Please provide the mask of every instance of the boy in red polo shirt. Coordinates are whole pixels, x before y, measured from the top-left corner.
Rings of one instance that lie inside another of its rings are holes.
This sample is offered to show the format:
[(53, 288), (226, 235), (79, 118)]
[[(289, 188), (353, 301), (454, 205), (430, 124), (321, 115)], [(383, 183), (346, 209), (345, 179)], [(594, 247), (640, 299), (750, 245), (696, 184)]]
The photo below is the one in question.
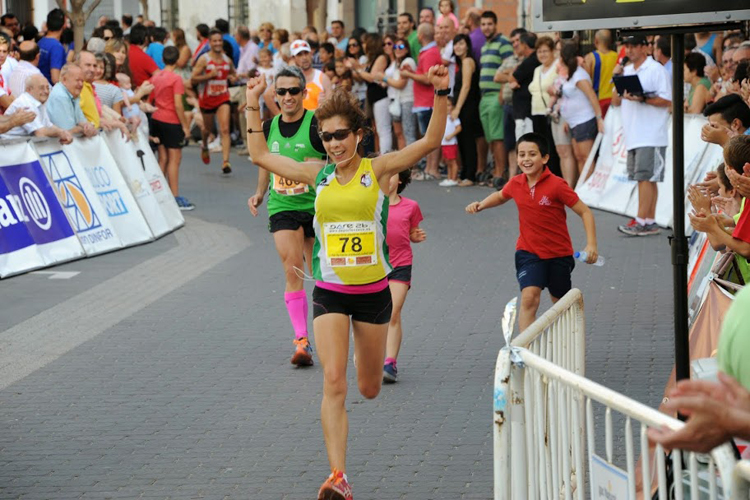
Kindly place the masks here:
[(549, 145), (544, 137), (535, 133), (527, 133), (517, 141), (516, 149), (519, 167), (522, 173), (512, 178), (502, 190), (493, 193), (480, 202), (474, 202), (465, 208), (470, 215), (505, 203), (514, 198), (518, 208), (520, 234), (517, 242), (515, 260), (517, 276), (521, 290), (521, 310), (519, 316), (519, 327), (522, 332), (535, 320), (543, 288), (548, 288), (552, 302), (555, 302), (571, 289), (571, 274), (574, 267), (573, 249), (566, 222), (565, 206), (569, 207), (582, 219), (588, 241), (584, 250), (587, 254), (587, 263), (594, 263), (598, 257), (595, 222), (591, 210), (579, 198), (563, 179), (552, 174), (546, 166), (549, 159)]

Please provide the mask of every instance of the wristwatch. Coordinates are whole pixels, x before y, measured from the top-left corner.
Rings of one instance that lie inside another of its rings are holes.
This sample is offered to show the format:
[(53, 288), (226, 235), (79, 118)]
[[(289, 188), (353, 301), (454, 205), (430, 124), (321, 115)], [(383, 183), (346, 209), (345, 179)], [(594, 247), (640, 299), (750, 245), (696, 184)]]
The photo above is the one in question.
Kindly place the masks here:
[(434, 94), (437, 96), (446, 96), (450, 95), (451, 91), (451, 89), (450, 88), (446, 88), (444, 89), (435, 89)]

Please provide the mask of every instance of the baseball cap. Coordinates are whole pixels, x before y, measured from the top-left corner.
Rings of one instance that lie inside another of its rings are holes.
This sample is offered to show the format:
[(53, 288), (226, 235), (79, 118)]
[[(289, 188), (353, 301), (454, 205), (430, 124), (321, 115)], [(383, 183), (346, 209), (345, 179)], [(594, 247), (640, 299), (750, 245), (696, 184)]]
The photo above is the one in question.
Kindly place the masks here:
[(295, 56), (302, 52), (311, 52), (311, 48), (307, 42), (303, 40), (295, 40), (290, 47), (291, 56)]
[(622, 38), (622, 43), (626, 45), (647, 45), (648, 41), (644, 35), (637, 34), (635, 35), (629, 36)]

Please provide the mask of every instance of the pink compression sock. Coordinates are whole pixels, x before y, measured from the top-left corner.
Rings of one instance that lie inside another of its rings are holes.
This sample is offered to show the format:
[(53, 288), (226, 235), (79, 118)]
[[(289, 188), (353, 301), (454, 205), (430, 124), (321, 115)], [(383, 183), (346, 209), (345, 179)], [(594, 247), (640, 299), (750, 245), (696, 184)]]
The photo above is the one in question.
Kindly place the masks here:
[(296, 339), (308, 336), (307, 326), (308, 306), (307, 298), (305, 290), (301, 290), (296, 292), (286, 292), (284, 295), (286, 305), (288, 312), (295, 334)]
[(396, 364), (396, 359), (391, 357), (389, 357), (385, 359), (384, 364), (386, 364), (393, 363), (395, 366)]

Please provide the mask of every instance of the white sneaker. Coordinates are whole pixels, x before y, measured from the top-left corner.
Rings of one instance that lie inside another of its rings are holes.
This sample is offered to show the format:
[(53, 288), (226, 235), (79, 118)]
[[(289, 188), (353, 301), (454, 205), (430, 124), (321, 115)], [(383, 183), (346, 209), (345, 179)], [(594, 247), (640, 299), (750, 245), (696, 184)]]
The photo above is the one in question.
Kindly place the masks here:
[(454, 180), (449, 179), (445, 179), (439, 183), (440, 188), (441, 187), (453, 187), (458, 185), (458, 182)]
[(222, 151), (221, 140), (220, 136), (217, 136), (214, 141), (208, 143), (208, 148), (210, 152), (220, 152)]

